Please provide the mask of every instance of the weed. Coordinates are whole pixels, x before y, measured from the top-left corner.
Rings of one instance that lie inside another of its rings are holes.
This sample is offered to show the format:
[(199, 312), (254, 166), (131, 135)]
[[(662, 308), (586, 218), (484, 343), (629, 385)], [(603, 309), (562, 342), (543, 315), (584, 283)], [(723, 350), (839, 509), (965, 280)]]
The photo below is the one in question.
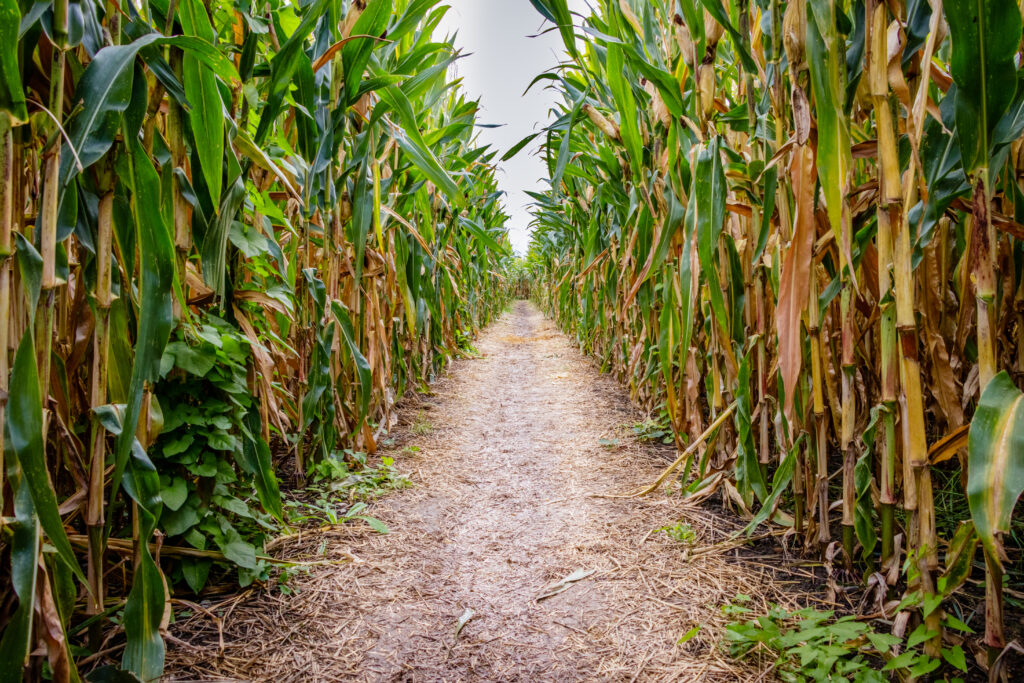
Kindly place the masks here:
[(394, 467), (394, 459), (388, 456), (382, 456), (377, 466), (368, 465), (366, 453), (346, 449), (334, 452), (330, 457), (310, 466), (308, 473), (312, 483), (305, 489), (305, 493), (313, 498), (287, 500), (285, 504), (293, 523), (337, 524), (356, 519), (364, 521), (379, 533), (387, 533), (388, 529), (380, 520), (360, 513), (367, 508), (366, 502), (386, 492), (411, 486), (411, 481)]
[(638, 441), (645, 442), (659, 442), (665, 444), (674, 444), (673, 430), (666, 420), (661, 420), (649, 419), (644, 421), (633, 424), (631, 428)]
[(342, 510), (339, 505), (339, 501), (330, 497), (321, 495), (316, 501), (308, 501), (290, 500), (285, 503), (286, 507), (293, 513), (292, 521), (298, 523), (318, 523), (322, 525), (335, 525), (357, 519), (366, 522), (373, 530), (383, 534), (389, 533), (388, 527), (380, 520), (368, 515), (360, 514), (366, 509), (367, 503), (360, 501), (355, 503)]
[(411, 428), (412, 433), (418, 436), (423, 436), (428, 434), (435, 428), (427, 419), (423, 411), (420, 411), (416, 417)]
[[(927, 631), (923, 624), (910, 633), (905, 640), (891, 634), (876, 632), (872, 624), (851, 615), (836, 619), (833, 612), (807, 608), (793, 612), (772, 604), (767, 614), (754, 616), (752, 610), (745, 606), (750, 596), (738, 595), (733, 601), (721, 607), (724, 615), (736, 618), (726, 625), (725, 636), (731, 656), (741, 660), (754, 655), (771, 659), (770, 666), (782, 680), (795, 682), (840, 680), (855, 683), (882, 683), (894, 676), (918, 678), (935, 672), (945, 661), (949, 666), (962, 672), (966, 672), (966, 657), (959, 645), (941, 649), (941, 658), (931, 657), (921, 651), (920, 646), (935, 634)], [(949, 622), (946, 627), (958, 628), (957, 623)]]
[(457, 348), (464, 354), (471, 357), (477, 357), (481, 354), (475, 347), (472, 342), (474, 337), (473, 330), (467, 328), (456, 330), (455, 335)]
[(694, 545), (698, 539), (697, 534), (689, 523), (679, 522), (674, 525), (662, 527), (655, 531), (664, 533), (677, 542), (687, 545)]
[(292, 578), (297, 574), (309, 574), (309, 568), (301, 566), (291, 567), (280, 567), (276, 574), (276, 585), (279, 592), (283, 595), (292, 595), (297, 592), (291, 583)]
[(329, 492), (345, 492), (349, 499), (369, 499), (374, 498), (387, 491), (405, 488), (411, 486), (410, 480), (394, 468), (394, 459), (388, 456), (382, 456), (378, 466), (372, 467), (367, 464), (366, 453), (345, 449), (320, 462), (313, 464), (309, 471), (314, 486), (311, 490), (317, 485)]

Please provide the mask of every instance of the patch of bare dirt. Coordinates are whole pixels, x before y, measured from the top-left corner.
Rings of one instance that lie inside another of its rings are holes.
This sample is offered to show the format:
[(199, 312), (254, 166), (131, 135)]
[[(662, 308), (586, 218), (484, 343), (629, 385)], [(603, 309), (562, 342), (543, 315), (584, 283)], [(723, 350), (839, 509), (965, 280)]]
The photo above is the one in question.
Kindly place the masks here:
[[(283, 542), (274, 551), (282, 557), (339, 561), (291, 579), (292, 595), (256, 590), (194, 615), (174, 626), (168, 668), (171, 680), (345, 681), (733, 681), (750, 677), (720, 651), (721, 605), (741, 592), (762, 600), (787, 601), (773, 589), (774, 566), (712, 544), (736, 529), (736, 522), (660, 493), (641, 499), (609, 499), (593, 495), (628, 491), (655, 480), (665, 462), (633, 439), (628, 426), (640, 419), (615, 381), (599, 372), (532, 304), (522, 301), (478, 339), (479, 358), (460, 360), (434, 386), (434, 397), (406, 407), (396, 446), (418, 446), (415, 455), (395, 455), (416, 486), (384, 498), (369, 511), (388, 525), (392, 533), (381, 536), (355, 524)], [(698, 540), (690, 547), (656, 530), (679, 522), (691, 524)], [(590, 573), (553, 596), (537, 600), (573, 572)], [(682, 645), (676, 641), (696, 627), (700, 630)]]

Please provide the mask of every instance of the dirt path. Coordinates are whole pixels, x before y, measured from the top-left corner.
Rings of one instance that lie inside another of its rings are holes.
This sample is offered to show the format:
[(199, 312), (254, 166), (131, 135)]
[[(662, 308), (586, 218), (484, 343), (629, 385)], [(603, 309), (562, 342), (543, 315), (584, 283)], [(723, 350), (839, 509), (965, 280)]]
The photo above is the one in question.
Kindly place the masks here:
[[(357, 560), (315, 569), (290, 581), (291, 595), (255, 591), (218, 605), (219, 625), (200, 612), (172, 630), (178, 640), (168, 655), (172, 678), (285, 681), (418, 681), (735, 680), (745, 676), (719, 652), (721, 605), (738, 593), (761, 594), (772, 570), (753, 561), (737, 562), (731, 550), (687, 556), (735, 528), (735, 523), (662, 494), (639, 500), (601, 499), (590, 494), (626, 491), (653, 480), (665, 462), (631, 439), (629, 425), (639, 420), (620, 387), (580, 354), (531, 303), (519, 302), (477, 340), (481, 358), (456, 361), (428, 398), (405, 408), (395, 447), (418, 446), (416, 454), (397, 456), (399, 468), (409, 473), (415, 487), (384, 497), (371, 511), (393, 530), (380, 536), (357, 524), (305, 538), (278, 550), (285, 557), (308, 557), (320, 551), (330, 558)], [(654, 530), (681, 522), (691, 525), (698, 539), (691, 547)], [(593, 572), (558, 595), (538, 601), (547, 587), (579, 569)], [(458, 621), (469, 609), (474, 615), (455, 637)], [(682, 645), (676, 641), (699, 625), (698, 633)]]

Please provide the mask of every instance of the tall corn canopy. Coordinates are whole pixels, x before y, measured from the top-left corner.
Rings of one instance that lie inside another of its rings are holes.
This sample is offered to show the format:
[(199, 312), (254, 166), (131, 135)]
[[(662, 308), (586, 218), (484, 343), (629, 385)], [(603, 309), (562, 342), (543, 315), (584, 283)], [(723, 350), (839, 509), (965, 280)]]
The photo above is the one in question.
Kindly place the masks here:
[(243, 585), (267, 573), (261, 538), (284, 524), (279, 481), (302, 479), (309, 465), (349, 447), (371, 452), (403, 391), (423, 384), (503, 303), (507, 292), (502, 272), (511, 256), (489, 150), (474, 143), (477, 102), (467, 101), (447, 75), (458, 54), (432, 35), (445, 10), (433, 0), (226, 1), (0, 0), (0, 386), (2, 495), (0, 682), (40, 677), (45, 667), (54, 680), (78, 680), (73, 654), (99, 651), (110, 618), (123, 626), (123, 667), (148, 681), (161, 675), (170, 590), (201, 590), (214, 563), (234, 566)]
[[(807, 548), (888, 580), (925, 622), (929, 653), (938, 656), (944, 619), (939, 604), (965, 584), (980, 541), (987, 566), (987, 646), (1002, 648), (1003, 542), (1024, 477), (1024, 241), (1024, 89), (1021, 80), (1021, 10), (1013, 0), (797, 0), (597, 0), (591, 17), (572, 16), (564, 0), (532, 1), (562, 31), (570, 61), (545, 77), (565, 94), (544, 144), (551, 190), (538, 195), (531, 252), (535, 294), (581, 345), (628, 384), (637, 402), (663, 410), (681, 448), (722, 417), (725, 425), (685, 461), (684, 493), (699, 498), (717, 492), (755, 527), (770, 521), (791, 527)], [(960, 524), (953, 507), (938, 505), (932, 477), (941, 477), (944, 501), (966, 496), (972, 520)]]

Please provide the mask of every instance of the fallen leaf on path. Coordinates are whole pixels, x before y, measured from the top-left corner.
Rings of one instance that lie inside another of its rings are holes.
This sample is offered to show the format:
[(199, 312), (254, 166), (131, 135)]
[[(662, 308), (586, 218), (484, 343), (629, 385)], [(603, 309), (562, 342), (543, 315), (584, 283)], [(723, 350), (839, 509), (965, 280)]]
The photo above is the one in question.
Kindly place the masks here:
[(459, 636), (459, 635), (465, 626), (475, 615), (475, 611), (470, 608), (466, 608), (462, 615), (459, 619), (456, 626), (454, 637), (456, 642)]
[(575, 583), (595, 573), (597, 569), (586, 570), (584, 569), (577, 569), (577, 570), (559, 580), (559, 581), (545, 588), (543, 593), (535, 599), (537, 602), (553, 596), (565, 591)]
[(677, 640), (676, 643), (679, 645), (684, 644), (693, 638), (700, 632), (701, 626), (698, 624), (692, 628)]

